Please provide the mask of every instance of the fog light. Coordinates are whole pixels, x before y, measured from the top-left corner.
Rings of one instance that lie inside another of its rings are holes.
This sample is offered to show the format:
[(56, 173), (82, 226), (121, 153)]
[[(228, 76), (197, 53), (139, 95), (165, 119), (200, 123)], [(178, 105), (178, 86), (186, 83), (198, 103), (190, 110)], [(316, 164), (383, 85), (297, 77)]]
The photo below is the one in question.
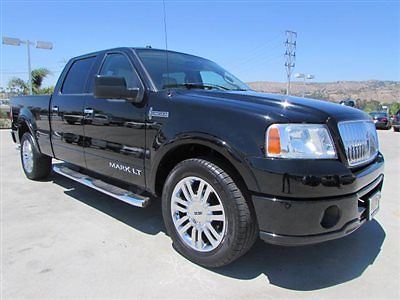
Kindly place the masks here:
[(334, 205), (332, 205), (325, 210), (324, 213), (323, 217), (321, 221), (321, 226), (327, 229), (334, 227), (338, 222), (340, 218), (340, 210), (338, 206)]

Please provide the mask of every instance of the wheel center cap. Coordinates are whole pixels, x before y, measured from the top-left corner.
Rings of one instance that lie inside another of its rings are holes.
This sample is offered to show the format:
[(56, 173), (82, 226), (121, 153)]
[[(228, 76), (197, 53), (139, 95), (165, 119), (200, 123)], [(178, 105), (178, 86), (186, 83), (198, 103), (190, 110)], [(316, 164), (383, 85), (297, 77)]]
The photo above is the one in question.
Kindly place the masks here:
[(206, 216), (206, 212), (201, 202), (192, 202), (188, 209), (189, 216), (197, 223), (203, 224), (204, 222), (205, 224)]

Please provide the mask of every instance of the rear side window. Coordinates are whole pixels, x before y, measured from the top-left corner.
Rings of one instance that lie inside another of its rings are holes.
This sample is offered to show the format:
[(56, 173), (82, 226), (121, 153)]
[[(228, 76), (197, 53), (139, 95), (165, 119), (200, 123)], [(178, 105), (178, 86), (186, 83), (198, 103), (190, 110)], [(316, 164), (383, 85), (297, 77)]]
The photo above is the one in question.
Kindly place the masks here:
[(85, 93), (85, 87), (87, 80), (87, 78), (94, 62), (95, 62), (95, 57), (91, 57), (77, 60), (73, 63), (68, 72), (63, 84), (62, 91), (63, 94), (80, 94)]

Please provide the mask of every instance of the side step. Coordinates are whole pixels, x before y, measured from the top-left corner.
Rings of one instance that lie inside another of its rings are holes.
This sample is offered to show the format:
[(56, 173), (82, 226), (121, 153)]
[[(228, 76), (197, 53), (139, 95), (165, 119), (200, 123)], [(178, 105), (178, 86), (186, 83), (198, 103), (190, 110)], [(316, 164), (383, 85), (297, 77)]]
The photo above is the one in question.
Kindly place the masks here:
[(135, 194), (133, 192), (123, 189), (100, 180), (78, 172), (71, 169), (61, 163), (53, 164), (53, 171), (57, 173), (89, 187), (122, 201), (131, 205), (144, 208), (150, 205), (150, 198), (141, 195)]

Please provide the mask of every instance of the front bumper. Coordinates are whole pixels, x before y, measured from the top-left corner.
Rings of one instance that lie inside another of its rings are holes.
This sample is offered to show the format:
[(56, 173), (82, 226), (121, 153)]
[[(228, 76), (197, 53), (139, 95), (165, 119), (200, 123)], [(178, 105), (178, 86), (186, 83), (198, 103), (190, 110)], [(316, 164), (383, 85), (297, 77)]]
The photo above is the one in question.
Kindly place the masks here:
[(304, 198), (299, 194), (297, 199), (292, 197), (281, 197), (268, 196), (260, 194), (253, 195), (252, 198), (260, 231), (260, 237), (265, 241), (274, 244), (293, 246), (317, 243), (342, 237), (347, 235), (353, 232), (369, 219), (369, 215), (368, 198), (382, 189), (383, 181), (383, 158), (382, 161), (373, 163), (355, 176), (355, 181), (364, 183), (362, 188), (353, 193), (328, 197), (324, 197), (321, 192), (321, 188), (318, 189), (321, 197), (315, 198)]

